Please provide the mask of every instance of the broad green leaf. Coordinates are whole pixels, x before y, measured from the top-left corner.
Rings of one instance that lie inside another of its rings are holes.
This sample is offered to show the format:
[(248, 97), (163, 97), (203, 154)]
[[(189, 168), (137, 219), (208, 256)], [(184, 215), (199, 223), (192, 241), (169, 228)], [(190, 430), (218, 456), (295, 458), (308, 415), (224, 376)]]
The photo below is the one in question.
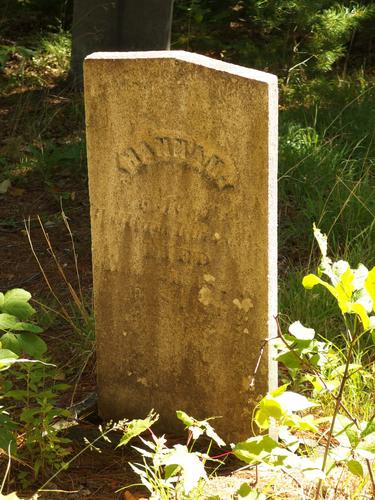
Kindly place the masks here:
[(242, 499), (251, 500), (266, 500), (267, 497), (262, 493), (260, 493), (252, 488), (248, 483), (243, 483), (237, 491), (236, 493), (238, 500)]
[(361, 432), (361, 438), (363, 438), (370, 434), (375, 433), (375, 420), (371, 420), (367, 422), (362, 422), (362, 426), (363, 430)]
[(308, 430), (314, 432), (318, 432), (319, 428), (316, 426), (315, 419), (313, 415), (309, 414), (301, 418), (301, 417), (298, 418), (297, 425), (295, 425), (296, 428), (300, 430)]
[(16, 316), (6, 313), (0, 313), (0, 330), (7, 332), (11, 331), (28, 331), (34, 333), (42, 333), (43, 329), (36, 325), (29, 323), (24, 322), (20, 322)]
[(282, 408), (279, 402), (278, 402), (272, 397), (267, 396), (263, 398), (259, 404), (259, 407), (255, 414), (254, 420), (260, 429), (268, 429), (270, 426), (270, 418), (277, 420), (281, 419), (285, 413)]
[(266, 436), (257, 436), (249, 439), (243, 442), (237, 443), (233, 449), (235, 456), (246, 463), (251, 464), (257, 463), (262, 461), (270, 455), (274, 449), (278, 447), (278, 443), (269, 436), (265, 435)]
[(1, 348), (0, 351), (0, 361), (7, 359), (16, 359), (18, 358), (17, 354), (8, 349), (5, 349)]
[(315, 391), (319, 393), (320, 392), (328, 390), (328, 391), (332, 391), (336, 389), (340, 384), (340, 379), (326, 380), (324, 380), (325, 384), (325, 387), (323, 384), (321, 380), (318, 376), (307, 374), (305, 376), (308, 381), (313, 385)]
[(0, 292), (0, 310), (1, 312), (4, 301), (4, 294)]
[(30, 323), (22, 322), (18, 322), (15, 329), (17, 331), (22, 331), (38, 334), (43, 332), (43, 329), (37, 325)]
[(317, 285), (319, 284), (323, 286), (337, 299), (338, 297), (338, 293), (335, 287), (331, 285), (317, 276), (313, 274), (308, 274), (310, 275), (305, 276), (302, 281), (302, 285), (307, 289), (311, 289)]
[(13, 330), (15, 326), (18, 322), (18, 320), (15, 316), (5, 313), (0, 313), (0, 330), (4, 331)]
[(364, 475), (363, 468), (360, 462), (356, 460), (350, 460), (346, 462), (346, 464), (350, 472), (354, 475), (360, 477), (364, 477), (362, 476)]
[(26, 320), (30, 318), (36, 311), (29, 303), (20, 301), (13, 301), (15, 300), (7, 301), (5, 300), (3, 305), (2, 310), (17, 317), (18, 319), (22, 320)]
[(365, 280), (364, 285), (366, 290), (370, 296), (372, 300), (373, 310), (375, 313), (375, 265), (369, 272), (366, 279)]
[(24, 353), (35, 358), (41, 358), (47, 350), (47, 346), (45, 342), (38, 336), (32, 333), (23, 333), (19, 334), (9, 333), (5, 333), (1, 338), (1, 342), (4, 348), (9, 349), (19, 355)]
[(177, 474), (181, 467), (175, 464), (171, 464), (173, 465), (166, 465), (165, 468), (165, 479), (169, 479)]
[(365, 308), (362, 304), (355, 303), (350, 305), (350, 310), (347, 312), (352, 312), (356, 313), (359, 317), (362, 323), (364, 329), (366, 330), (368, 329), (370, 325), (370, 321), (369, 317)]
[(296, 321), (289, 326), (289, 332), (296, 338), (300, 340), (311, 340), (314, 338), (315, 334), (315, 330), (311, 328), (308, 328), (302, 325), (300, 321)]
[(0, 348), (0, 371), (4, 371), (8, 369), (15, 360), (17, 360), (18, 356), (13, 352), (11, 350), (7, 349)]
[[(11, 454), (12, 452), (13, 454), (15, 450), (16, 438), (14, 434), (9, 430), (2, 425), (1, 424), (0, 431), (0, 449), (4, 450), (5, 453), (8, 453), (10, 447)], [(1, 499), (6, 498), (8, 498), (1, 495), (0, 496)]]
[(354, 289), (353, 281), (354, 279), (354, 275), (351, 269), (349, 268), (341, 275), (341, 279), (339, 283), (336, 288), (339, 294), (343, 294), (343, 295), (346, 300), (350, 300), (352, 296)]
[(285, 384), (284, 384), (276, 389), (269, 394), (273, 397), (277, 397), (282, 394), (286, 391), (289, 385), (289, 383)]
[(155, 414), (155, 413), (152, 409), (148, 416), (144, 419), (136, 419), (131, 421), (127, 426), (126, 431), (122, 437), (117, 447), (126, 445), (131, 439), (137, 436), (142, 433), (148, 429), (159, 419), (159, 415)]
[(18, 355), (22, 355), (22, 347), (19, 336), (15, 334), (11, 333), (5, 333), (1, 338), (1, 344), (3, 348), (8, 349)]
[(10, 290), (5, 293), (5, 302), (12, 300), (18, 301), (27, 302), (31, 299), (31, 294), (27, 291), (23, 289), (17, 288)]
[(17, 389), (19, 390), (11, 390), (4, 393), (4, 397), (6, 398), (10, 398), (14, 399), (18, 401), (25, 401), (29, 395), (29, 391), (25, 390)]
[(47, 346), (45, 342), (38, 336), (32, 333), (25, 332), (20, 334), (19, 335), (22, 347), (22, 349), (26, 354), (35, 358), (41, 358), (47, 350)]
[(30, 293), (22, 289), (14, 289), (5, 293), (4, 298), (4, 302), (2, 306), (3, 312), (16, 316), (18, 319), (25, 320), (29, 319), (36, 311), (28, 302), (31, 297)]
[(280, 355), (275, 358), (277, 361), (282, 363), (287, 367), (291, 369), (296, 369), (300, 367), (301, 365), (301, 361), (297, 354), (298, 353), (293, 353), (290, 351)]
[(177, 412), (176, 410), (176, 415), (179, 420), (181, 420), (186, 427), (191, 427), (189, 426), (195, 425), (196, 420), (185, 413), (184, 411), (178, 410)]

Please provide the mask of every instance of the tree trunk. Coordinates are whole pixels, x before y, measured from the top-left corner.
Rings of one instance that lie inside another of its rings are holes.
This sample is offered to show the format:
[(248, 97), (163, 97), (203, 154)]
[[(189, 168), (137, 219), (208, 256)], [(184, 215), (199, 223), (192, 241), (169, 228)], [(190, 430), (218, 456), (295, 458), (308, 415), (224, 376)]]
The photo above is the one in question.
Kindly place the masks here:
[(84, 58), (89, 54), (96, 51), (125, 51), (164, 50), (169, 49), (173, 6), (173, 0), (74, 0), (72, 35), (72, 50), (71, 71), (74, 81), (78, 86), (82, 86), (82, 67)]

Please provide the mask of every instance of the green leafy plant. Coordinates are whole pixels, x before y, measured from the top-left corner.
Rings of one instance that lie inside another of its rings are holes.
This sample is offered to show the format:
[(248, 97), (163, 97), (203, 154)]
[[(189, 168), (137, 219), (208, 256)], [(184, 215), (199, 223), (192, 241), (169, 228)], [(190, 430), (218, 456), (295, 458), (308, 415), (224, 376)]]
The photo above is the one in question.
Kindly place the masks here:
[[(307, 289), (311, 289), (319, 285), (325, 288), (335, 298), (344, 323), (343, 338), (345, 349), (338, 350), (333, 344), (315, 340), (315, 330), (305, 327), (298, 321), (290, 326), (288, 335), (283, 335), (279, 326), (279, 338), (276, 343), (279, 361), (285, 364), (293, 374), (298, 370), (302, 370), (304, 380), (311, 383), (316, 395), (327, 394), (334, 402), (332, 417), (328, 417), (329, 423), (328, 437), (321, 466), (322, 475), (330, 471), (336, 464), (344, 462), (352, 474), (365, 478), (364, 462), (375, 494), (375, 487), (370, 460), (375, 460), (375, 414), (373, 405), (369, 412), (369, 418), (360, 422), (349, 410), (346, 403), (345, 392), (350, 385), (352, 378), (363, 372), (373, 365), (372, 352), (374, 342), (375, 318), (375, 267), (369, 271), (362, 263), (355, 269), (351, 268), (348, 262), (340, 260), (334, 263), (327, 253), (327, 237), (314, 225), (314, 235), (321, 251), (322, 257), (317, 274), (308, 274), (303, 280), (303, 286)], [(355, 352), (362, 354), (362, 359), (367, 359), (367, 364), (353, 362)], [(319, 480), (316, 495), (318, 499), (324, 475)], [(339, 442), (339, 446), (333, 446), (334, 439)]]
[[(360, 36), (362, 30), (366, 33), (366, 23), (373, 19), (375, 9), (365, 1), (354, 2), (349, 0), (317, 2), (306, 0), (280, 0), (276, 2), (271, 0), (238, 1), (234, 0), (219, 2), (212, 0), (180, 0), (175, 7), (175, 43), (184, 48), (205, 50), (232, 61), (246, 65), (250, 62), (260, 68), (269, 67), (270, 61), (279, 74), (304, 73), (310, 69), (321, 72), (327, 72), (352, 49), (360, 50), (367, 43)], [(267, 51), (263, 52), (266, 45)]]
[(235, 445), (233, 449), (234, 454), (241, 460), (250, 465), (255, 465), (261, 463), (274, 469), (300, 470), (308, 479), (325, 476), (321, 469), (320, 458), (308, 457), (304, 448), (304, 441), (295, 434), (298, 431), (309, 431), (315, 433), (319, 431), (315, 418), (312, 414), (299, 415), (299, 412), (315, 407), (316, 403), (309, 401), (306, 397), (291, 391), (287, 391), (287, 385), (283, 385), (271, 393), (267, 394), (260, 402), (255, 413), (254, 421), (261, 431), (272, 430), (272, 434), (278, 435), (279, 441), (268, 435), (257, 435)]
[[(56, 373), (54, 365), (50, 364), (46, 357), (47, 345), (40, 336), (43, 330), (30, 319), (37, 312), (30, 304), (31, 294), (23, 289), (14, 289), (0, 295), (0, 329), (3, 333), (0, 338), (0, 379), (2, 390), (1, 398), (7, 405), (0, 408), (0, 446), (6, 453), (20, 457), (25, 461), (29, 461), (34, 474), (34, 479), (38, 477), (40, 472), (44, 474), (51, 468), (58, 467), (69, 452), (67, 446), (68, 440), (58, 435), (59, 429), (54, 425), (57, 419), (69, 416), (69, 412), (58, 407), (56, 399), (59, 393), (67, 389), (67, 384), (53, 384)], [(28, 471), (20, 471), (19, 476), (21, 480), (26, 480), (29, 475)]]
[[(200, 498), (201, 489), (208, 478), (205, 466), (206, 460), (215, 460), (208, 455), (213, 440), (219, 446), (225, 445), (224, 441), (218, 436), (207, 420), (199, 421), (181, 411), (176, 411), (177, 418), (183, 422), (188, 432), (187, 445), (177, 444), (170, 449), (167, 445), (167, 441), (164, 436), (158, 437), (152, 432), (150, 427), (160, 418), (153, 411), (145, 420), (135, 420), (129, 423), (126, 431), (120, 441), (119, 446), (126, 445), (132, 438), (139, 436), (144, 448), (132, 446), (141, 455), (143, 463), (129, 464), (133, 471), (139, 476), (141, 483), (152, 494), (151, 498), (166, 499), (174, 498), (179, 499)], [(211, 440), (206, 454), (193, 450), (196, 440), (204, 434)], [(149, 429), (152, 438), (148, 441), (138, 435)]]

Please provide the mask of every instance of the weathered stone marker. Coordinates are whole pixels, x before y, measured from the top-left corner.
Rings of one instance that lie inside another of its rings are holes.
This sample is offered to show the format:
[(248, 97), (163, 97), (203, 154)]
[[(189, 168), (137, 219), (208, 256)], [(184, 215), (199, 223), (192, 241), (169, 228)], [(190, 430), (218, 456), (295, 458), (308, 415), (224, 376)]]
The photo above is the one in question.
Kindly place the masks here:
[(144, 417), (152, 407), (161, 415), (161, 424), (165, 431), (182, 429), (175, 417), (175, 411), (181, 409), (198, 418), (223, 416), (213, 424), (227, 440), (249, 437), (251, 411), (258, 397), (276, 385), (276, 370), (266, 346), (253, 385), (252, 378), (264, 340), (275, 334), (277, 233), (276, 223), (277, 103), (277, 81), (275, 76), (180, 51), (164, 52), (93, 53), (85, 61), (85, 91), (93, 250), (99, 403), (101, 413), (105, 418)]

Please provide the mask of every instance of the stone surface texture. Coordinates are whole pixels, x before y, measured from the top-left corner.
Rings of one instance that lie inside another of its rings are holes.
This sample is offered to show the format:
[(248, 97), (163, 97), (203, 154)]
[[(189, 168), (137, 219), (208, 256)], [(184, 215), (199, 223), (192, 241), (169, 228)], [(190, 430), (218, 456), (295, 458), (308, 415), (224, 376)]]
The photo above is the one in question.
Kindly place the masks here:
[[(275, 76), (182, 51), (94, 53), (85, 60), (85, 95), (93, 251), (99, 406), (102, 417), (114, 419), (144, 417), (152, 407), (161, 415), (160, 426), (165, 432), (182, 431), (183, 427), (176, 419), (175, 411), (181, 409), (199, 419), (211, 416), (222, 416), (213, 424), (226, 440), (243, 439), (251, 435), (250, 419), (254, 405), (267, 390), (276, 386), (276, 367), (264, 340), (275, 335), (277, 284), (276, 172), (277, 168), (277, 80)], [(262, 346), (265, 347), (254, 382), (252, 378)]]

